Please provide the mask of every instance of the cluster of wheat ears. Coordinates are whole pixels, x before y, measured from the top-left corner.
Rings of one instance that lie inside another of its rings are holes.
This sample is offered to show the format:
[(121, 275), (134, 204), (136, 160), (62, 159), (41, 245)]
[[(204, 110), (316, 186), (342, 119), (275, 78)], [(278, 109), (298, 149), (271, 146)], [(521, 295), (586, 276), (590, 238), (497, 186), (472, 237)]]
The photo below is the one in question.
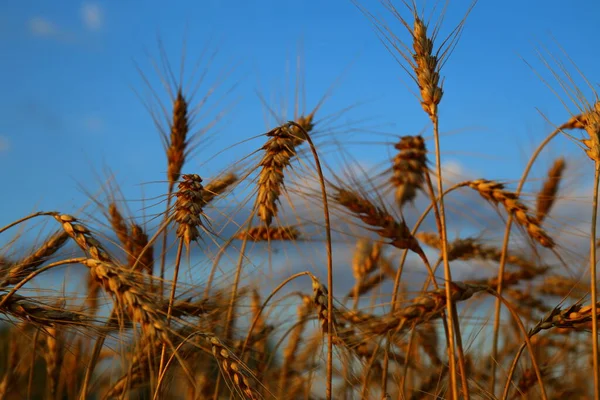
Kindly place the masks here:
[[(372, 22), (382, 41), (417, 85), (419, 101), (434, 133), (428, 141), (420, 135), (400, 136), (388, 145), (394, 155), (382, 173), (336, 172), (327, 162), (327, 140), (335, 133), (323, 127), (328, 117), (319, 117), (319, 106), (252, 139), (264, 142), (249, 156), (212, 178), (189, 165), (190, 154), (211, 124), (196, 130), (196, 118), (210, 93), (196, 105), (184, 85), (174, 80), (169, 103), (157, 117), (167, 158), (167, 191), (161, 203), (162, 212), (149, 223), (128, 211), (113, 180), (84, 212), (42, 211), (21, 218), (0, 229), (4, 242), (0, 256), (0, 312), (5, 316), (1, 341), (0, 399), (94, 399), (288, 399), (555, 398), (599, 398), (596, 272), (596, 213), (600, 158), (600, 101), (586, 102), (575, 89), (567, 92), (579, 102), (579, 112), (553, 130), (534, 152), (516, 188), (487, 179), (452, 182), (442, 176), (438, 109), (444, 98), (442, 68), (462, 33), (466, 17), (445, 38), (438, 38), (442, 18), (431, 26), (413, 3), (397, 8), (386, 2), (387, 9), (405, 30), (396, 33), (362, 6), (357, 6)], [(556, 159), (531, 206), (521, 192), (538, 155), (557, 135), (579, 130), (585, 135), (579, 143), (595, 167), (589, 258), (589, 280), (567, 274), (575, 268), (565, 264), (548, 217), (557, 198), (566, 163), (563, 157)], [(446, 200), (460, 192), (476, 193), (495, 209), (506, 228), (501, 242), (471, 236), (448, 239)], [(18, 252), (19, 227), (42, 225), (56, 231), (40, 244)], [(470, 280), (453, 280), (453, 262), (492, 266), (493, 273)], [(85, 290), (74, 294), (60, 287), (61, 272), (75, 267), (86, 272)], [(473, 323), (473, 309), (485, 306), (486, 297), (494, 303), (485, 322)], [(281, 252), (301, 261), (302, 269), (290, 272), (281, 266)], [(351, 271), (355, 284), (346, 294), (337, 287)], [(559, 78), (564, 65), (551, 70), (565, 89), (572, 81)], [(479, 347), (464, 341), (478, 331), (483, 338)], [(355, 254), (349, 258), (339, 244), (355, 243)], [(423, 279), (406, 281), (406, 264)], [(413, 205), (418, 196), (424, 207), (417, 217)], [(425, 220), (433, 221), (431, 229), (421, 229)], [(266, 287), (264, 276), (274, 277)]]

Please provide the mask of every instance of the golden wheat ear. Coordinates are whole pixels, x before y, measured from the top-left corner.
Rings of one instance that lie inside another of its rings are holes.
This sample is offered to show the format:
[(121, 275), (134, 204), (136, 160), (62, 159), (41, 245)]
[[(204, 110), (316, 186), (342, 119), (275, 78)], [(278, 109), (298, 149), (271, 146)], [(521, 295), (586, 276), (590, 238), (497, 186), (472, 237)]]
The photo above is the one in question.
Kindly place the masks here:
[(295, 137), (288, 126), (284, 125), (270, 131), (265, 135), (269, 138), (263, 147), (264, 155), (260, 163), (260, 171), (258, 181), (258, 189), (256, 202), (257, 206), (257, 214), (266, 226), (270, 226), (274, 217), (277, 215), (279, 198), (284, 187), (284, 170), (290, 166), (291, 159), (296, 155), (295, 144)]
[(564, 158), (561, 157), (555, 160), (548, 172), (546, 180), (544, 182), (542, 187), (537, 196), (536, 207), (536, 219), (542, 223), (550, 211), (556, 201), (557, 196), (560, 184), (566, 165)]
[(484, 198), (496, 205), (501, 203), (508, 213), (512, 215), (515, 219), (527, 232), (532, 238), (543, 246), (549, 248), (553, 248), (555, 244), (553, 239), (544, 231), (539, 222), (534, 216), (530, 214), (529, 210), (519, 199), (516, 193), (505, 190), (504, 185), (498, 182), (482, 179), (469, 182), (468, 186), (477, 191)]
[(395, 146), (399, 153), (394, 157), (392, 169), (393, 174), (390, 180), (391, 184), (396, 188), (395, 196), (397, 205), (401, 210), (405, 203), (415, 200), (418, 190), (422, 189), (427, 171), (427, 152), (423, 138), (420, 136), (403, 136)]

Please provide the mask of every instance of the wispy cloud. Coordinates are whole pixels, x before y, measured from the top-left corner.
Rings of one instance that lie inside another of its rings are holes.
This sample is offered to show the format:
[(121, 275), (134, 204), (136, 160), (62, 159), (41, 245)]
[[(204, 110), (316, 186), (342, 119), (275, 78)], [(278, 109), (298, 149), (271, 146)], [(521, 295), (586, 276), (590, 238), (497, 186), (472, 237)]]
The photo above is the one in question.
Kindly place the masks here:
[(98, 4), (94, 3), (84, 3), (81, 9), (81, 17), (84, 24), (87, 29), (91, 31), (97, 31), (101, 29), (104, 23), (104, 17), (103, 12), (101, 8)]
[(0, 153), (8, 151), (10, 147), (10, 144), (8, 139), (6, 136), (0, 135)]
[[(476, 171), (469, 169), (460, 161), (455, 159), (451, 159), (446, 161), (442, 163), (442, 172), (444, 179), (450, 182), (455, 182), (472, 179), (476, 178)], [(435, 163), (433, 162), (430, 166), (430, 168), (435, 169)]]
[(34, 36), (56, 40), (64, 42), (73, 42), (77, 39), (74, 34), (64, 29), (49, 19), (39, 16), (34, 16), (28, 20), (28, 31)]
[(60, 31), (56, 25), (51, 21), (47, 19), (42, 17), (37, 16), (31, 18), (28, 23), (28, 26), (31, 33), (37, 36), (54, 36), (58, 35)]

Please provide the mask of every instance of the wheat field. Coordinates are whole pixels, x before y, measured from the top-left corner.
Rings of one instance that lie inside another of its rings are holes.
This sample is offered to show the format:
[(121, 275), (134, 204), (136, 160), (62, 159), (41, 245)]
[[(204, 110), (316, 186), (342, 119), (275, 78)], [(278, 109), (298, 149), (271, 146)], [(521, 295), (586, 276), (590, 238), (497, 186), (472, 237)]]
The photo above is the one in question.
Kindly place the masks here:
[[(600, 179), (600, 102), (594, 77), (580, 70), (567, 49), (539, 49), (531, 78), (540, 80), (571, 115), (563, 122), (544, 114), (549, 130), (533, 148), (520, 175), (490, 179), (458, 175), (443, 165), (440, 138), (444, 136), (445, 72), (478, 5), (450, 3), (381, 2), (383, 14), (374, 12), (369, 1), (354, 1), (355, 11), (373, 26), (372, 42), (394, 59), (420, 110), (409, 117), (423, 119), (423, 132), (383, 134), (351, 120), (354, 106), (328, 113), (323, 110), (337, 83), (323, 90), (322, 100), (301, 112), (298, 83), (286, 104), (294, 104), (292, 113), (261, 95), (256, 98), (270, 114), (270, 127), (248, 126), (244, 141), (227, 141), (221, 120), (236, 117), (229, 71), (222, 71), (206, 90), (201, 84), (211, 64), (210, 50), (191, 80), (178, 70), (189, 59), (170, 60), (159, 40), (159, 55), (150, 66), (136, 64), (141, 82), (140, 98), (159, 134), (148, 138), (162, 145), (164, 175), (138, 185), (160, 186), (160, 196), (128, 198), (120, 183), (127, 172), (104, 166), (96, 181), (84, 186), (88, 201), (74, 209), (39, 209), (28, 215), (15, 215), (0, 228), (0, 399), (378, 399), (600, 399), (596, 270), (598, 184)], [(364, 165), (347, 149), (353, 145), (379, 147), (386, 156)], [(217, 173), (205, 173), (212, 161), (234, 151), (231, 163)], [(445, 20), (446, 6), (460, 8), (462, 20)], [(561, 138), (573, 151), (559, 154), (551, 145)], [(227, 146), (207, 150), (217, 135)], [(584, 222), (574, 219), (574, 210), (586, 209)], [(587, 177), (581, 189), (574, 186), (577, 176)], [(367, 143), (352, 140), (357, 131)], [(158, 74), (159, 88), (148, 75)], [(20, 196), (18, 189), (3, 196)], [(499, 176), (506, 167), (498, 162)]]

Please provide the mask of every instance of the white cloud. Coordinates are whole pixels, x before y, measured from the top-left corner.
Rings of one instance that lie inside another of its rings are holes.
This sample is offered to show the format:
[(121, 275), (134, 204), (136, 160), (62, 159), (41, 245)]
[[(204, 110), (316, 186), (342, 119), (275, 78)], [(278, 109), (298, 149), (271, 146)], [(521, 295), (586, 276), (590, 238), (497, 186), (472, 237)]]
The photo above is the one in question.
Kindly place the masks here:
[(102, 10), (98, 4), (92, 3), (84, 3), (81, 9), (81, 17), (86, 28), (91, 31), (96, 31), (102, 28), (104, 21), (103, 14)]
[(36, 16), (29, 19), (28, 24), (28, 28), (31, 34), (35, 36), (47, 38), (64, 42), (72, 43), (77, 39), (73, 33), (63, 29), (52, 21), (46, 18), (40, 16)]
[(4, 136), (0, 135), (0, 152), (5, 152), (9, 150), (10, 146), (10, 144), (8, 138)]
[(465, 172), (464, 168), (460, 162), (456, 160), (452, 160), (442, 163), (442, 172), (443, 176), (450, 177), (454, 180), (463, 178), (465, 176)]
[(59, 31), (57, 27), (53, 22), (42, 17), (34, 17), (29, 20), (28, 26), (31, 33), (37, 36), (52, 36), (57, 35)]

